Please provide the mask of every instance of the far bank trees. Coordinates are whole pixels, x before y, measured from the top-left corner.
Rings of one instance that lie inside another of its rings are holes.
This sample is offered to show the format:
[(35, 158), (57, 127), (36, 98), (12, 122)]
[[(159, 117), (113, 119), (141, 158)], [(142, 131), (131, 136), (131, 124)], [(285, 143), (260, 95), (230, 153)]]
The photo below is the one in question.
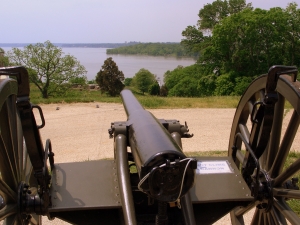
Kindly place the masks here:
[(85, 67), (81, 65), (79, 61), (73, 56), (63, 53), (61, 48), (55, 46), (49, 41), (42, 43), (38, 43), (34, 45), (31, 44), (27, 46), (22, 50), (18, 48), (14, 48), (7, 53), (11, 64), (16, 65), (24, 66), (28, 70), (30, 82), (34, 83), (38, 88), (41, 92), (43, 98), (48, 98), (49, 96), (62, 95), (69, 89), (71, 84), (70, 81), (80, 77), (86, 80), (85, 76), (86, 72)]
[(108, 57), (104, 62), (100, 71), (97, 73), (96, 80), (100, 88), (101, 93), (106, 93), (110, 95), (111, 96), (118, 96), (124, 87), (123, 80), (124, 82), (124, 75), (122, 71), (119, 71), (118, 67), (111, 57)]

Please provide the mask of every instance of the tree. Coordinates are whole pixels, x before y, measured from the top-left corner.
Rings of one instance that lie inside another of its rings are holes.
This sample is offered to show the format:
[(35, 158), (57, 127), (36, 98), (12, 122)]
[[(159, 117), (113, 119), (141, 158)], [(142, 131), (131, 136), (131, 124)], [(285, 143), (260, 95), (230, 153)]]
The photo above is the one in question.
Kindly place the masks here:
[(169, 89), (168, 95), (171, 96), (190, 97), (195, 97), (199, 96), (199, 92), (197, 89), (197, 81), (195, 78), (183, 77), (185, 78), (181, 79), (179, 83), (174, 86), (170, 91)]
[(137, 72), (133, 78), (132, 83), (133, 81), (133, 86), (134, 86), (138, 89), (144, 94), (144, 93), (149, 91), (150, 86), (156, 82), (157, 82), (154, 74), (152, 74), (149, 70), (142, 68)]
[(125, 78), (124, 83), (125, 86), (131, 86), (132, 78)]
[(70, 85), (71, 84), (74, 85), (78, 85), (85, 86), (87, 83), (88, 82), (86, 77), (76, 77), (69, 80)]
[(244, 9), (248, 9), (252, 10), (252, 6), (251, 3), (247, 4), (245, 0), (231, 0), (227, 1), (218, 0), (207, 4), (200, 10), (198, 15), (199, 19), (196, 26), (188, 26), (182, 33), (183, 38), (180, 43), (188, 50), (197, 53), (201, 55), (204, 50), (211, 45), (211, 37), (214, 27), (218, 24), (225, 18), (236, 13), (243, 11)]
[(22, 50), (17, 48), (13, 48), (12, 51), (8, 52), (8, 56), (11, 63), (15, 65), (21, 65), (27, 68), (29, 75), (30, 82), (34, 83), (38, 88), (41, 92), (43, 98), (47, 98), (54, 95), (59, 95), (66, 92), (70, 86), (69, 81), (77, 77), (83, 77), (86, 73), (85, 69), (76, 58), (70, 55), (63, 53), (61, 48), (55, 46), (49, 41), (42, 43), (38, 43), (34, 45), (31, 44), (27, 46)]
[(151, 85), (150, 84), (149, 90), (149, 94), (152, 95), (160, 95), (160, 87), (157, 81), (156, 82)]
[(110, 96), (115, 96), (119, 95), (119, 94), (124, 87), (123, 80), (124, 82), (124, 75), (122, 71), (119, 71), (118, 67), (111, 57), (110, 57), (105, 60), (101, 70), (97, 73), (96, 80), (100, 88), (100, 91), (103, 93), (107, 92)]
[(201, 78), (203, 73), (202, 74), (201, 68), (202, 66), (198, 64), (196, 64), (189, 66), (185, 67), (179, 66), (172, 71), (167, 71), (164, 76), (164, 82), (166, 87), (168, 91), (168, 96), (179, 96), (194, 97), (201, 96), (201, 92), (197, 91), (198, 82)]
[(197, 26), (189, 26), (182, 32), (182, 36), (186, 37), (184, 38), (186, 39), (182, 39), (181, 44), (190, 52), (199, 53), (202, 48), (203, 42), (204, 42), (206, 38), (200, 30), (195, 27)]
[(160, 89), (160, 96), (166, 97), (168, 94), (168, 90), (166, 86), (167, 85), (162, 85)]
[(252, 5), (251, 3), (247, 4), (245, 0), (231, 0), (227, 1), (217, 0), (211, 3), (206, 4), (199, 12), (198, 16), (199, 16), (198, 24), (199, 28), (199, 30), (208, 32), (208, 34), (211, 34), (215, 25), (220, 24), (221, 20), (229, 16), (242, 11), (245, 9), (249, 9), (252, 10)]
[(234, 72), (234, 73), (252, 77), (266, 72), (270, 66), (283, 64), (300, 66), (300, 56), (299, 52), (300, 48), (299, 36), (300, 32), (300, 27), (296, 21), (300, 21), (300, 11), (295, 9), (291, 12), (280, 8), (272, 8), (268, 10), (257, 9), (253, 10), (245, 10), (224, 19), (221, 24), (216, 25), (213, 32), (212, 41), (212, 46), (216, 51), (209, 55), (204, 54), (202, 62), (207, 64), (207, 58), (211, 58), (211, 62), (219, 62), (219, 66), (224, 73)]
[(0, 67), (4, 67), (9, 65), (9, 60), (7, 56), (6, 57), (5, 52), (1, 47), (0, 50)]

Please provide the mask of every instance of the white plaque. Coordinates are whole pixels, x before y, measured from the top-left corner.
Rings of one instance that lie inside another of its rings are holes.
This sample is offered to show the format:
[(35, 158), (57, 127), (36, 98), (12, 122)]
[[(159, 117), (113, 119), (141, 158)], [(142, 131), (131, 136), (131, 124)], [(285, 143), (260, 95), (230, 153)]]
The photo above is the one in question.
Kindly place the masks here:
[(220, 160), (210, 161), (206, 160), (204, 161), (198, 161), (197, 164), (197, 168), (196, 173), (201, 174), (211, 174), (228, 173), (233, 173), (233, 170), (227, 160)]

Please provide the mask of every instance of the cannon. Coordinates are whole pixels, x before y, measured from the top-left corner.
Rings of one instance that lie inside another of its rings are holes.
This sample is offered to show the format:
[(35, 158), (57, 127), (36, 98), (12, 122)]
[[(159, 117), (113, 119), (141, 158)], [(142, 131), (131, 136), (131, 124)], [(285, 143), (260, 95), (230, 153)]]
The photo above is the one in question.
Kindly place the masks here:
[[(198, 138), (189, 133), (187, 123), (181, 124), (177, 119), (159, 119), (143, 108), (130, 90), (122, 90), (121, 95), (127, 119), (112, 122), (108, 132), (113, 141), (114, 159), (65, 163), (55, 163), (51, 142), (48, 138), (43, 146), (39, 130), (46, 126), (41, 107), (29, 103), (30, 88), (27, 70), (23, 67), (12, 67), (0, 68), (0, 220), (4, 224), (42, 224), (41, 216), (47, 216), (49, 220), (59, 218), (71, 224), (90, 224), (137, 225), (141, 224), (166, 225), (180, 225), (211, 224), (230, 212), (231, 222), (236, 225), (245, 224), (244, 215), (249, 211), (253, 211), (252, 224), (295, 224), (300, 224), (300, 217), (287, 203), (291, 200), (300, 200), (300, 190), (287, 188), (285, 181), (299, 178), (300, 158), (288, 163), (287, 158), (297, 133), (300, 121), (300, 83), (297, 79), (297, 68), (290, 66), (272, 66), (267, 73), (254, 80), (245, 91), (238, 104), (232, 125), (228, 146), (228, 155), (224, 157), (187, 157), (183, 150), (182, 138)], [(292, 112), (286, 128), (283, 123), (287, 105)], [(37, 124), (33, 108), (38, 110), (41, 124)]]

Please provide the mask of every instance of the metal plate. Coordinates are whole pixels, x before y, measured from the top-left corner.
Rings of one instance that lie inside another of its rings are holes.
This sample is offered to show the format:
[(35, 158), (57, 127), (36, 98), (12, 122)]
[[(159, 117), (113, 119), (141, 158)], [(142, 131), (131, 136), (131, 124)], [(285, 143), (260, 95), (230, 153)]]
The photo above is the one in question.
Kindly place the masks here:
[(119, 193), (118, 182), (116, 174), (116, 168), (114, 160), (101, 160), (97, 161), (78, 162), (70, 163), (65, 163), (55, 164), (52, 176), (51, 197), (52, 195), (52, 206), (48, 212), (94, 209), (109, 208), (116, 208), (121, 207), (121, 201), (119, 197)]
[(190, 191), (191, 199), (194, 204), (203, 203), (215, 202), (236, 201), (252, 201), (251, 193), (235, 164), (230, 157), (198, 157), (197, 161), (212, 162), (212, 164), (217, 164), (217, 162), (224, 163), (225, 160), (229, 165), (232, 173), (225, 173), (221, 171), (218, 173), (211, 173), (205, 174), (196, 173), (195, 180), (195, 184)]

